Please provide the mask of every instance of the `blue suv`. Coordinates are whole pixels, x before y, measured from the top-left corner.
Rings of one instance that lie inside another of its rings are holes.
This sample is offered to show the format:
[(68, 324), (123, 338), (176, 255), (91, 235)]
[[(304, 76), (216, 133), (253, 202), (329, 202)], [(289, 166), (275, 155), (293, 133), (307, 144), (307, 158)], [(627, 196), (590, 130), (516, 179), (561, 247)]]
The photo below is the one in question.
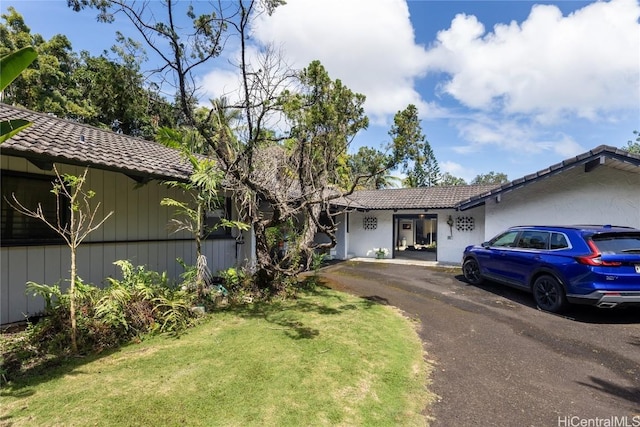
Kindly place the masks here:
[(640, 230), (628, 227), (610, 226), (577, 225), (573, 226), (524, 226), (512, 227), (481, 245), (470, 246), (465, 249), (462, 261), (463, 274), (470, 284), (480, 284), (486, 279), (531, 292), (540, 309), (552, 312), (561, 312), (570, 303), (589, 304), (604, 308), (611, 308), (623, 304), (640, 304)]

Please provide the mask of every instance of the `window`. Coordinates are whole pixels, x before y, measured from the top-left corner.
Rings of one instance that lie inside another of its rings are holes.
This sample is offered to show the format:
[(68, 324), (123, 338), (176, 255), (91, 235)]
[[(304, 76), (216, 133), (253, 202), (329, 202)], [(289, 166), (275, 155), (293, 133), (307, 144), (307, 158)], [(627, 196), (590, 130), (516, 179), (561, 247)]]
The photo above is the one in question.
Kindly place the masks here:
[(550, 249), (554, 250), (559, 249), (564, 249), (569, 248), (568, 240), (567, 239), (565, 235), (560, 233), (552, 233), (551, 236), (550, 245)]
[(515, 241), (518, 235), (519, 231), (510, 231), (498, 236), (488, 243), (492, 247), (515, 247)]
[(549, 237), (550, 233), (546, 232), (538, 231), (523, 231), (517, 246), (520, 248), (531, 249), (547, 249), (548, 245)]
[(231, 220), (231, 198), (220, 197), (219, 200), (218, 209), (206, 212), (204, 223), (205, 229), (209, 231), (205, 236), (207, 238), (220, 238), (229, 237), (232, 235), (231, 228), (219, 226), (218, 225), (222, 219)]
[[(39, 219), (21, 214), (12, 207), (9, 202), (13, 203), (13, 195), (24, 206), (30, 210), (36, 210), (40, 203), (45, 217), (53, 224), (57, 224), (57, 208), (56, 197), (52, 192), (52, 183), (55, 177), (50, 176), (3, 172), (1, 178), (1, 191), (2, 195), (1, 206), (1, 241), (3, 246), (26, 244), (58, 243), (63, 242), (59, 234)], [(62, 197), (59, 204), (63, 222), (67, 221), (68, 202)]]

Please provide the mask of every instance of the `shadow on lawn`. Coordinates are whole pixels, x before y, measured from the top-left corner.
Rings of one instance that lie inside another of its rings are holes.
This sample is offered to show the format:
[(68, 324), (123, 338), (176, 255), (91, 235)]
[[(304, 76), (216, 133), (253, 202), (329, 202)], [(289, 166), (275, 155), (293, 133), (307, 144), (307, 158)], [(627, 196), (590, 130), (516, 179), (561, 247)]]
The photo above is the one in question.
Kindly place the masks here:
[(249, 305), (229, 307), (225, 310), (242, 317), (260, 318), (282, 329), (286, 335), (293, 339), (312, 339), (319, 335), (320, 331), (306, 326), (298, 320), (297, 313), (313, 313), (323, 316), (331, 316), (338, 315), (347, 311), (361, 309), (368, 309), (380, 302), (370, 299), (361, 299), (356, 302), (346, 301), (348, 296), (339, 294), (322, 284), (314, 283), (315, 278), (307, 278), (300, 288), (299, 295), (305, 295), (321, 297), (326, 300), (334, 300), (335, 304), (330, 305), (308, 300), (294, 296), (282, 301), (256, 302)]
[(84, 373), (80, 368), (84, 365), (100, 359), (120, 351), (122, 347), (106, 350), (98, 354), (94, 354), (82, 356), (59, 356), (48, 359), (32, 366), (28, 366), (12, 376), (9, 383), (0, 383), (0, 397), (8, 397), (21, 398), (28, 397), (34, 394), (33, 387), (50, 380), (69, 375), (74, 376), (81, 375)]

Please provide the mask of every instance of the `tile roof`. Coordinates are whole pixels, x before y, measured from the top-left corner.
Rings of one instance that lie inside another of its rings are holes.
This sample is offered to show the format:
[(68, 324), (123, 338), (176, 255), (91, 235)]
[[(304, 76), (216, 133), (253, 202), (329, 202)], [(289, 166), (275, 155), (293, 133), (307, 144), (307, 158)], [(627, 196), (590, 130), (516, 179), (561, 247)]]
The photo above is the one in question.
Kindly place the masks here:
[(415, 188), (384, 189), (378, 190), (360, 190), (336, 200), (332, 204), (358, 209), (371, 210), (410, 209), (434, 209), (455, 208), (460, 201), (468, 199), (473, 196), (484, 194), (496, 187), (496, 185), (467, 185), (465, 186), (439, 186)]
[(31, 126), (15, 135), (0, 146), (0, 152), (4, 155), (13, 155), (27, 158), (36, 162), (58, 162), (121, 172), (136, 178), (171, 179), (186, 180), (192, 172), (191, 165), (181, 157), (180, 152), (157, 143), (109, 131), (48, 115), (0, 103), (0, 121), (22, 119), (32, 122)]
[(462, 210), (469, 209), (484, 203), (487, 198), (496, 196), (504, 192), (515, 190), (529, 184), (578, 166), (584, 166), (586, 172), (588, 172), (596, 167), (603, 165), (613, 168), (634, 173), (640, 173), (640, 154), (636, 154), (611, 146), (601, 145), (589, 151), (550, 166), (537, 172), (527, 175), (495, 188), (488, 192), (471, 196), (466, 200), (462, 200), (456, 207)]

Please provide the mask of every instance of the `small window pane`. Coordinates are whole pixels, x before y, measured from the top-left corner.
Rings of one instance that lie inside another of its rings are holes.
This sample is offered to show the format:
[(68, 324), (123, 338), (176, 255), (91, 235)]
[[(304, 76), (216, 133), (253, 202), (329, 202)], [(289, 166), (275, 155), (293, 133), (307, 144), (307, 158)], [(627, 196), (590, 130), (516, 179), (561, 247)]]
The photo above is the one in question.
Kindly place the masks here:
[(565, 249), (569, 247), (568, 242), (565, 235), (564, 235), (560, 233), (552, 233), (550, 244), (550, 248), (553, 250), (558, 249)]
[(490, 246), (495, 247), (515, 247), (515, 241), (518, 235), (518, 231), (510, 231), (499, 236), (495, 238), (490, 242)]
[(225, 198), (221, 197), (219, 203), (219, 208), (215, 210), (206, 212), (204, 221), (205, 231), (205, 235), (207, 238), (226, 237), (231, 236), (231, 229), (227, 227), (223, 227), (219, 226), (221, 219), (231, 220), (231, 202), (230, 198)]
[(549, 235), (550, 233), (546, 232), (536, 231), (524, 231), (518, 243), (518, 248), (535, 249), (547, 249), (548, 245)]
[[(40, 203), (45, 217), (51, 224), (57, 224), (57, 208), (56, 197), (51, 191), (54, 177), (23, 174), (17, 174), (3, 173), (1, 187), (2, 198), (1, 202), (1, 228), (2, 244), (38, 243), (57, 242), (61, 241), (59, 234), (39, 219), (30, 217), (20, 213), (12, 207), (10, 203), (15, 204), (13, 200), (14, 195), (18, 202), (31, 211), (35, 211)], [(67, 209), (68, 204), (61, 200), (60, 211), (62, 223), (66, 223)]]

